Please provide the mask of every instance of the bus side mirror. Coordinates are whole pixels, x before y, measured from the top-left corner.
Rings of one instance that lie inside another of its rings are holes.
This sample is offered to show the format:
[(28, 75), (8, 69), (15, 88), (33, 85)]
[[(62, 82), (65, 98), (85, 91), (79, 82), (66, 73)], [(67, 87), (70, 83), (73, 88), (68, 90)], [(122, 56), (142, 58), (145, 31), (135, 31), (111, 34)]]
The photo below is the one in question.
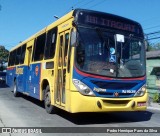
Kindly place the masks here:
[(77, 33), (74, 31), (72, 31), (71, 34), (71, 46), (74, 47), (76, 46), (77, 38)]

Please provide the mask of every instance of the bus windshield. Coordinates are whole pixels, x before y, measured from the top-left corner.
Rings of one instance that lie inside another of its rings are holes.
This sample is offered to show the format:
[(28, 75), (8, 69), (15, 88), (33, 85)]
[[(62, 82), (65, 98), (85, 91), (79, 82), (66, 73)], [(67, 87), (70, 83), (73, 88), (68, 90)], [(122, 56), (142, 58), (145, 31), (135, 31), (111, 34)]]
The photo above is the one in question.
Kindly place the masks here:
[(111, 32), (94, 28), (91, 28), (79, 27), (78, 30), (79, 35), (78, 40), (78, 44), (76, 50), (76, 65), (78, 69), (84, 72), (88, 73), (93, 74), (110, 77), (115, 77), (124, 78), (131, 77), (129, 78), (136, 77), (141, 77), (145, 75), (145, 48), (143, 38), (135, 37), (134, 35), (128, 34), (124, 35), (124, 42), (117, 42), (116, 37), (115, 38), (116, 33)]

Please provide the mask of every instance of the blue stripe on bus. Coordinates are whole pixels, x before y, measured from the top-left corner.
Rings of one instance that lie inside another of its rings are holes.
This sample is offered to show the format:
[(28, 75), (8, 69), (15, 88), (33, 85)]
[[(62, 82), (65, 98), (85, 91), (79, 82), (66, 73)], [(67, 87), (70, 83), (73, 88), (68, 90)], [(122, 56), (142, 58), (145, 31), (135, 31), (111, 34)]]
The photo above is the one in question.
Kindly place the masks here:
[[(146, 80), (107, 80), (95, 78), (90, 77), (86, 77), (77, 73), (75, 69), (74, 68), (73, 75), (73, 79), (77, 79), (81, 81), (87, 85), (88, 87), (92, 89), (97, 97), (114, 98), (114, 93), (117, 92), (119, 93), (119, 98), (126, 98), (133, 97), (135, 93), (128, 93), (129, 92), (135, 90), (133, 91), (138, 91), (146, 82)], [(97, 89), (106, 89), (106, 92), (100, 92), (94, 91)], [(126, 93), (124, 93), (125, 91)]]
[(7, 85), (11, 87), (15, 86), (14, 85), (14, 79), (16, 79), (17, 83), (17, 91), (19, 92), (23, 92), (27, 93), (31, 96), (37, 99), (40, 99), (40, 79), (41, 73), (40, 75), (41, 69), (41, 63), (37, 63), (39, 64), (32, 64), (28, 67), (29, 66), (18, 66), (13, 68), (9, 68), (7, 71)]

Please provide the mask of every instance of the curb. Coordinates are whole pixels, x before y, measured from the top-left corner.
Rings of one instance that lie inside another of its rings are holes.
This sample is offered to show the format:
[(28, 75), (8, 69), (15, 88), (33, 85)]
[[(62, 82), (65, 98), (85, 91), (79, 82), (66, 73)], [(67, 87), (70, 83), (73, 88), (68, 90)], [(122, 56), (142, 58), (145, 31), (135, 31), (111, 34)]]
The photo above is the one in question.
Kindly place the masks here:
[(152, 107), (147, 107), (147, 110), (156, 110), (160, 111), (160, 108)]

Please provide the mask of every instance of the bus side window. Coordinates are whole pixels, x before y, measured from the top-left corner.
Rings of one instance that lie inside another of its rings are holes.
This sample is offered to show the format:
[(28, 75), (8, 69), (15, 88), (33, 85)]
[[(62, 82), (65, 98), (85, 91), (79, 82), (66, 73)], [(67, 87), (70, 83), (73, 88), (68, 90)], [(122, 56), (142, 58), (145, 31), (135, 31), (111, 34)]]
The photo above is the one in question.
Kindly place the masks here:
[(13, 51), (9, 53), (9, 59), (8, 66), (12, 66), (12, 58), (13, 54), (12, 56), (13, 52)]
[(37, 37), (37, 38), (34, 45), (34, 52), (33, 59), (31, 60), (35, 61), (39, 61), (43, 59), (44, 53), (44, 49), (46, 37), (46, 33), (45, 33), (41, 35)]
[(25, 43), (22, 47), (21, 53), (20, 64), (23, 64), (24, 62), (26, 49), (26, 45)]
[(15, 65), (16, 55), (16, 51), (15, 49), (12, 53), (11, 58), (11, 66)]
[(56, 44), (57, 38), (57, 28), (58, 27), (54, 28), (48, 31), (47, 36), (47, 40), (45, 48), (45, 52), (44, 59), (50, 59), (54, 57)]
[(21, 48), (20, 46), (17, 50), (16, 48), (16, 54), (15, 65), (19, 65), (21, 54)]

